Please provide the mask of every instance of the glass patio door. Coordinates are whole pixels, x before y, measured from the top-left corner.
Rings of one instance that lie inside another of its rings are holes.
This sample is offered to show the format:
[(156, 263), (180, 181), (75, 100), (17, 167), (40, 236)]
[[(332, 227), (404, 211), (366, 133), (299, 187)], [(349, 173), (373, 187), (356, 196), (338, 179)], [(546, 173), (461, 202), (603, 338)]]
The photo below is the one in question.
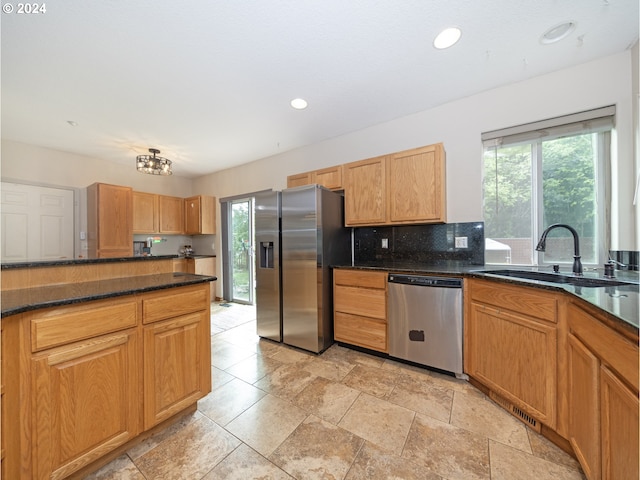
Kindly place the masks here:
[(253, 198), (232, 201), (230, 207), (230, 221), (229, 235), (232, 290), (232, 301), (239, 303), (254, 304), (254, 256), (253, 233), (254, 229), (253, 208)]

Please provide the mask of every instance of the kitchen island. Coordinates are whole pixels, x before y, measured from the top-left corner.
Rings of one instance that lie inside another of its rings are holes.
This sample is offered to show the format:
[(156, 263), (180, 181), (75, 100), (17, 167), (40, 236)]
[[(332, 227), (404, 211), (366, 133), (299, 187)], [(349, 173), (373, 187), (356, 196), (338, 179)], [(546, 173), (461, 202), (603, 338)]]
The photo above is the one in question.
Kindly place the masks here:
[(196, 402), (211, 390), (210, 334), (210, 284), (216, 277), (173, 272), (173, 256), (165, 256), (12, 264), (2, 265), (2, 477), (7, 478), (81, 478), (156, 431), (165, 427), (196, 407)]

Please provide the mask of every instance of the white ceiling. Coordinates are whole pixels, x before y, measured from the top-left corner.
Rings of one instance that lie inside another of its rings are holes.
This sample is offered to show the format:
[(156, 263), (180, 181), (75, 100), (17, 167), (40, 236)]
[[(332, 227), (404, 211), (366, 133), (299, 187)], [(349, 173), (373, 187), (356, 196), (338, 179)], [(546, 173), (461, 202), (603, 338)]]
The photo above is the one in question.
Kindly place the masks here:
[[(192, 0), (188, 2), (157, 0), (69, 0), (46, 3), (46, 14), (2, 14), (2, 138), (105, 159), (133, 167), (135, 156), (154, 146), (174, 162), (174, 174), (191, 178), (358, 130), (493, 88), (626, 50), (638, 39), (639, 0)], [(439, 30), (452, 24), (462, 28), (462, 40), (449, 50), (434, 50), (432, 41)], [(542, 45), (538, 40), (545, 30), (569, 19), (578, 25), (572, 34), (556, 44)], [(295, 97), (304, 97), (310, 106), (304, 111), (293, 110), (288, 103)]]

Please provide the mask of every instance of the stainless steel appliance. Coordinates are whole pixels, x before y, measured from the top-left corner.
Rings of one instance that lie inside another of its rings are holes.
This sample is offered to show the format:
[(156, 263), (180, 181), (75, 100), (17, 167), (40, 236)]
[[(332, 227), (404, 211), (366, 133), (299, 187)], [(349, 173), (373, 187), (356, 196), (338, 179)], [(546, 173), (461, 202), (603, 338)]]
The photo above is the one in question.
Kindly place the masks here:
[(281, 342), (282, 338), (281, 272), (280, 263), (280, 234), (281, 196), (280, 192), (258, 193), (254, 198), (254, 208), (255, 244), (257, 249), (255, 271), (255, 293), (257, 334), (262, 337)]
[[(333, 309), (331, 265), (349, 263), (351, 256), (350, 230), (344, 227), (343, 196), (317, 185), (310, 185), (281, 191), (280, 197), (280, 253), (276, 245), (278, 238), (273, 217), (277, 216), (277, 208), (267, 201), (268, 195), (256, 198), (256, 244), (259, 250), (256, 260), (256, 303), (258, 335), (275, 340), (281, 335), (281, 340), (286, 344), (317, 353), (321, 352), (333, 344)], [(276, 325), (280, 319), (275, 311), (279, 301), (281, 309), (281, 328), (278, 332)], [(277, 274), (279, 266), (281, 277), (280, 295), (277, 294)], [(271, 220), (260, 217), (269, 213)]]
[(388, 294), (389, 354), (394, 357), (453, 373), (458, 377), (464, 378), (462, 348), (463, 337), (462, 296), (462, 279), (453, 278), (390, 274), (388, 278)]

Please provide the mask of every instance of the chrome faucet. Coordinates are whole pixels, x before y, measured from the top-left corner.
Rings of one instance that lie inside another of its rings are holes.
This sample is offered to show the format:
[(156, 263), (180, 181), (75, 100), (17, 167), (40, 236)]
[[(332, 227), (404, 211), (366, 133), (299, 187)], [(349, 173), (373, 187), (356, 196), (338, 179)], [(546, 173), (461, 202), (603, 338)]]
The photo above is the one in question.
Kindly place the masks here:
[(583, 270), (581, 261), (581, 257), (579, 249), (579, 240), (577, 231), (572, 227), (568, 225), (564, 224), (552, 224), (544, 230), (540, 239), (535, 249), (538, 251), (544, 252), (546, 248), (546, 238), (548, 234), (552, 229), (556, 228), (561, 227), (565, 228), (569, 230), (573, 236), (574, 242), (574, 259), (573, 266), (572, 270), (575, 275), (583, 275)]

